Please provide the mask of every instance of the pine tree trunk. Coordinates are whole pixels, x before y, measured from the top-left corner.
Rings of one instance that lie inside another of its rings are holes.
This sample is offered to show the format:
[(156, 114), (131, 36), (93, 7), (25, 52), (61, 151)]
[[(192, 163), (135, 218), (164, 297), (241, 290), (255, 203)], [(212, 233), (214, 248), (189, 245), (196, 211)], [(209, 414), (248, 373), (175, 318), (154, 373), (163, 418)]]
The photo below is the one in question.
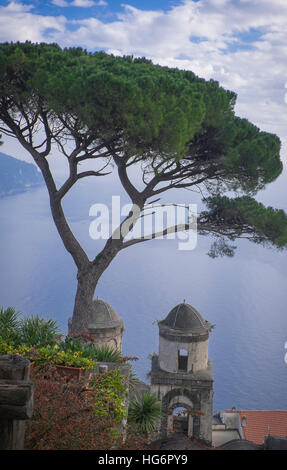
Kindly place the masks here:
[(121, 241), (110, 239), (101, 253), (97, 261), (85, 263), (84, 268), (78, 269), (78, 273), (77, 277), (78, 281), (72, 320), (69, 330), (69, 334), (73, 336), (81, 336), (87, 334), (88, 327), (90, 318), (94, 295), (98, 282), (100, 278), (121, 248)]
[(77, 278), (78, 276), (78, 282), (73, 313), (72, 321), (70, 326), (69, 333), (72, 336), (79, 336), (83, 335), (87, 332), (89, 321), (91, 314), (92, 305), (95, 291), (98, 281), (98, 277), (94, 276), (92, 272), (86, 271), (84, 272), (79, 272)]

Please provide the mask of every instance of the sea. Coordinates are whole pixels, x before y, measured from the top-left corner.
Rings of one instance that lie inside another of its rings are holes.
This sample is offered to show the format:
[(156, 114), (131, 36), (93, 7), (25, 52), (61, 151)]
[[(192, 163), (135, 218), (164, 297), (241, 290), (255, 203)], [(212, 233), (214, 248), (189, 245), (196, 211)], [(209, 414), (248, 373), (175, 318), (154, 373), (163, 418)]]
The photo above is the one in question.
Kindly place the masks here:
[[(101, 278), (95, 296), (108, 302), (124, 320), (123, 354), (139, 358), (132, 362), (134, 371), (140, 379), (149, 383), (148, 375), (151, 365), (150, 355), (158, 352), (158, 321), (166, 317), (174, 306), (184, 301), (197, 309), (205, 319), (215, 325), (210, 334), (209, 347), (209, 356), (214, 365), (214, 411), (228, 409), (235, 405), (237, 409), (287, 409), (287, 252), (260, 246), (245, 240), (236, 241), (235, 256), (212, 259), (207, 254), (213, 239), (209, 236), (198, 236), (192, 250), (179, 249), (179, 238), (152, 240), (129, 247), (118, 254)], [(67, 334), (68, 319), (72, 314), (76, 288), (76, 269), (72, 258), (66, 251), (56, 230), (51, 216), (47, 189), (42, 186), (17, 195), (0, 199), (0, 307), (12, 306), (24, 316), (39, 315), (43, 318), (56, 320), (62, 333)], [(91, 178), (86, 182), (82, 181), (64, 198), (63, 205), (71, 228), (91, 259), (99, 252), (105, 240), (91, 238), (91, 223), (95, 218), (95, 209), (91, 211), (92, 205), (100, 203), (112, 211), (112, 197), (117, 196), (122, 207), (130, 202), (113, 175), (102, 178)], [(285, 169), (283, 174), (255, 197), (262, 203), (287, 211), (287, 200), (286, 191), (287, 175)], [(200, 194), (188, 191), (172, 192), (165, 196), (165, 203), (200, 204)]]

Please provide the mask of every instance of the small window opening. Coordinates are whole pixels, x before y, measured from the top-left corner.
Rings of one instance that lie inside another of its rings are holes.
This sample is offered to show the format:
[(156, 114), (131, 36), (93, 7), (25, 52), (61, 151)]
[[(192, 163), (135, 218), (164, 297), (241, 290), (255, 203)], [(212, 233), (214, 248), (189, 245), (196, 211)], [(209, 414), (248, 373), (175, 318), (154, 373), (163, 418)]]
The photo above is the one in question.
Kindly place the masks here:
[(242, 418), (241, 425), (242, 427), (246, 427), (247, 421), (246, 417), (244, 415)]
[(178, 369), (181, 371), (187, 371), (188, 361), (188, 351), (184, 349), (180, 349), (178, 352)]

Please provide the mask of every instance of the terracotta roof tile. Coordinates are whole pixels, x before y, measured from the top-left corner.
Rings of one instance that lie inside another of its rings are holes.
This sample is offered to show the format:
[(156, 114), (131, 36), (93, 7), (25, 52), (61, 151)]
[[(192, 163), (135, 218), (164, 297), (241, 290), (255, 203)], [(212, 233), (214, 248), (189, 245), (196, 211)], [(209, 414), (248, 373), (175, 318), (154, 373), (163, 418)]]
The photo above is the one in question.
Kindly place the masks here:
[(227, 410), (224, 412), (235, 412), (239, 413), (241, 423), (244, 416), (246, 420), (246, 426), (242, 427), (243, 434), (241, 439), (245, 439), (261, 445), (264, 441), (264, 437), (270, 434), (274, 436), (283, 437), (287, 437), (287, 410)]

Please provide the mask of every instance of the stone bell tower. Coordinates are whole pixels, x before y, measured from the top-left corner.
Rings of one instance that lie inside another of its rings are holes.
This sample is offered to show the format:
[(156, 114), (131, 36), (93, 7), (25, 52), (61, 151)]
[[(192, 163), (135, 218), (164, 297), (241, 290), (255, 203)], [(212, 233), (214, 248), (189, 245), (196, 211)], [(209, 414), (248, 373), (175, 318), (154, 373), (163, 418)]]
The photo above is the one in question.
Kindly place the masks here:
[(163, 415), (160, 432), (162, 436), (166, 436), (173, 432), (176, 419), (173, 411), (180, 408), (185, 410), (182, 428), (187, 436), (197, 438), (211, 445), (212, 437), (213, 391), (213, 363), (208, 357), (208, 347), (209, 335), (212, 325), (207, 321), (203, 319), (199, 312), (190, 305), (184, 302), (174, 307), (163, 321), (158, 322), (159, 330), (159, 354), (152, 357), (151, 383), (151, 392), (155, 393), (158, 398), (162, 403), (162, 409)]

